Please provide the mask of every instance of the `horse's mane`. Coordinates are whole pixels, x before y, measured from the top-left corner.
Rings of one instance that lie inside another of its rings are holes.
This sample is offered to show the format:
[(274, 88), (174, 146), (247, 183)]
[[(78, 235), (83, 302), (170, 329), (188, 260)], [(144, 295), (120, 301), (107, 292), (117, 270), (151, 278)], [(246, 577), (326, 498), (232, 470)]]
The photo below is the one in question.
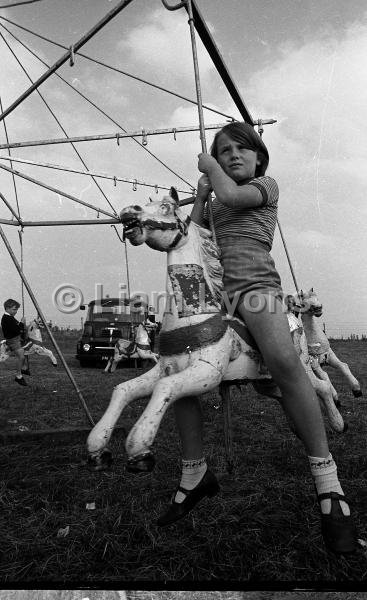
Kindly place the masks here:
[(194, 223), (196, 231), (198, 232), (200, 239), (200, 249), (203, 261), (206, 266), (210, 280), (208, 283), (211, 284), (212, 291), (216, 301), (220, 304), (222, 303), (223, 281), (223, 269), (220, 262), (220, 250), (216, 243), (212, 239), (212, 235), (210, 231)]

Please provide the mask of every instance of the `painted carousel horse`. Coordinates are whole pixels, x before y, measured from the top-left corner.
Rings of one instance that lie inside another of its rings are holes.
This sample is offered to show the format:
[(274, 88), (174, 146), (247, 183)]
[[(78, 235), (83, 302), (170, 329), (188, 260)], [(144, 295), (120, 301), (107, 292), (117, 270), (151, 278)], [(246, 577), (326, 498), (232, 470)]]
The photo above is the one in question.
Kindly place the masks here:
[(333, 410), (333, 402), (338, 409), (341, 406), (338, 395), (327, 374), (318, 364), (316, 365), (309, 353), (306, 337), (300, 313), (301, 307), (299, 299), (289, 294), (286, 298), (286, 313), (288, 320), (292, 339), (301, 361), (315, 391), (324, 407), (328, 407), (327, 412), (334, 414), (332, 421), (333, 429), (339, 432), (347, 431), (347, 424), (343, 420), (338, 410)]
[(122, 360), (132, 359), (153, 360), (156, 364), (158, 361), (158, 355), (151, 351), (150, 332), (153, 325), (157, 327), (156, 323), (147, 325), (145, 322), (139, 324), (136, 329), (134, 340), (128, 340), (121, 338), (118, 339), (115, 345), (114, 354), (108, 361), (104, 372), (106, 373), (115, 371), (119, 362)]
[(167, 253), (167, 289), (166, 306), (159, 338), (159, 361), (151, 370), (134, 379), (123, 382), (115, 387), (107, 410), (88, 436), (87, 444), (90, 465), (97, 469), (110, 465), (111, 454), (107, 447), (115, 426), (124, 408), (135, 399), (151, 396), (147, 406), (127, 437), (128, 470), (135, 472), (151, 470), (155, 464), (151, 448), (162, 419), (169, 406), (181, 397), (200, 395), (216, 388), (222, 381), (265, 383), (272, 381), (257, 349), (251, 346), (248, 332), (245, 326), (223, 314), (221, 309), (223, 285), (218, 249), (211, 239), (211, 232), (190, 221), (182, 212), (178, 203), (177, 192), (172, 188), (169, 196), (151, 202), (144, 207), (130, 206), (122, 210), (120, 216), (124, 229), (124, 235), (135, 247), (146, 243), (150, 248)]
[[(26, 331), (25, 339), (22, 345), (26, 357), (34, 354), (46, 356), (51, 360), (53, 366), (57, 367), (57, 361), (53, 353), (42, 344), (42, 336), (38, 321), (36, 318), (28, 324)], [(7, 360), (11, 354), (6, 344), (6, 340), (2, 340), (0, 343), (0, 362), (3, 362)]]
[(307, 292), (300, 291), (299, 296), (301, 304), (302, 321), (307, 339), (308, 349), (311, 359), (313, 369), (319, 377), (325, 377), (326, 372), (322, 368), (325, 364), (337, 369), (343, 376), (346, 380), (354, 396), (358, 397), (362, 396), (361, 386), (356, 378), (351, 372), (347, 363), (341, 361), (332, 350), (328, 339), (318, 319), (322, 314), (322, 305), (317, 296), (316, 292), (312, 288)]

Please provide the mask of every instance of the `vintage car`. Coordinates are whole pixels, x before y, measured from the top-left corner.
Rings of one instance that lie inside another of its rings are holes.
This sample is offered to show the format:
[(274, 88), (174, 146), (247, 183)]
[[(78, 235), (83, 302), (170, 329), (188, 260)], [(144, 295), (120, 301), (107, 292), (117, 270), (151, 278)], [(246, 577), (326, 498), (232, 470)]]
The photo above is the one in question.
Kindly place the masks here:
[[(87, 313), (81, 337), (77, 343), (77, 348), (76, 357), (79, 361), (81, 367), (89, 366), (106, 361), (113, 355), (116, 341), (120, 338), (133, 342), (136, 326), (145, 321), (147, 313), (143, 306), (139, 303), (128, 299), (114, 298), (107, 297), (99, 300), (93, 300), (87, 305), (81, 305), (80, 309), (84, 311), (87, 307)], [(123, 363), (128, 366), (129, 361)]]

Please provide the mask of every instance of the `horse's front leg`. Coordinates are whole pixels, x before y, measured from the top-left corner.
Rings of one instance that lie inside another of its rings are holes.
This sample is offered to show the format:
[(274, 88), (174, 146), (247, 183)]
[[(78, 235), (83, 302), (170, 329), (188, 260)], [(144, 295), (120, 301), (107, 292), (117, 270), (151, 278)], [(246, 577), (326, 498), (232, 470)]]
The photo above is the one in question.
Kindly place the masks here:
[(106, 366), (104, 370), (104, 373), (109, 373), (110, 371), (111, 366), (113, 361), (113, 357), (110, 357), (107, 362)]
[(57, 360), (52, 351), (44, 347), (42, 347), (42, 354), (46, 355), (50, 360), (55, 368), (57, 365)]
[(334, 402), (337, 407), (340, 408), (341, 404), (338, 398), (337, 392), (332, 384), (330, 379), (327, 373), (322, 368), (319, 363), (318, 359), (314, 357), (311, 357), (311, 366), (312, 370), (318, 379), (326, 381), (330, 386), (331, 391)]
[(356, 378), (351, 372), (349, 367), (347, 363), (342, 362), (335, 354), (331, 348), (330, 348), (327, 355), (327, 361), (330, 366), (335, 368), (339, 370), (347, 381), (351, 389), (354, 396), (358, 397), (362, 396), (361, 386)]
[(227, 360), (223, 360), (222, 364), (218, 364), (214, 360), (210, 361), (202, 356), (191, 365), (182, 371), (170, 375), (159, 380), (155, 387), (151, 398), (143, 413), (128, 435), (125, 447), (129, 457), (128, 470), (135, 472), (147, 470), (144, 465), (147, 458), (151, 462), (151, 448), (162, 419), (167, 409), (176, 400), (182, 397), (196, 395), (200, 395), (213, 389), (221, 382), (228, 364), (229, 356), (228, 352)]
[(156, 364), (158, 361), (158, 356), (150, 350), (148, 350), (140, 349), (138, 346), (137, 350), (139, 357), (143, 360), (153, 360)]
[(156, 365), (154, 368), (138, 377), (119, 384), (114, 388), (108, 408), (102, 417), (93, 428), (88, 437), (87, 442), (87, 449), (90, 457), (89, 462), (94, 468), (99, 469), (111, 462), (111, 455), (109, 450), (107, 450), (107, 445), (110, 439), (117, 421), (125, 407), (133, 400), (147, 396), (151, 394), (154, 386), (160, 377), (160, 365)]
[(114, 354), (114, 356), (110, 359), (111, 361), (109, 369), (109, 372), (112, 373), (117, 369), (117, 366), (121, 360), (125, 359), (125, 355), (122, 347), (121, 350), (118, 344), (116, 344)]
[(344, 422), (343, 418), (336, 406), (332, 395), (331, 384), (325, 380), (318, 378), (312, 370), (308, 374), (313, 387), (319, 398), (321, 400), (327, 414), (330, 424), (334, 430), (340, 433), (347, 430), (347, 426)]

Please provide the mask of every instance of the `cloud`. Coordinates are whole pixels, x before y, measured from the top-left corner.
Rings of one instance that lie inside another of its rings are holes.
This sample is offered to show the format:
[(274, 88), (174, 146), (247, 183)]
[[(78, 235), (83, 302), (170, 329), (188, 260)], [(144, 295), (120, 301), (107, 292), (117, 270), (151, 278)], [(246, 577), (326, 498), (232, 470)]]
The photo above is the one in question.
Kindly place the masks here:
[(365, 142), (367, 134), (367, 73), (362, 65), (362, 61), (367, 52), (367, 23), (351, 24), (342, 38), (336, 36), (323, 39), (310, 41), (302, 45), (295, 41), (282, 44), (278, 50), (279, 58), (264, 69), (253, 76), (248, 87), (251, 92), (252, 102), (266, 113), (274, 113), (279, 121), (277, 128), (281, 130), (283, 136), (299, 143), (305, 160), (312, 160), (316, 155), (319, 159), (336, 158), (344, 156), (353, 157), (367, 154), (367, 146)]
[(314, 250), (322, 250), (324, 249), (331, 250), (335, 248), (335, 242), (332, 236), (316, 230), (307, 230), (297, 234), (297, 244), (302, 247), (307, 248), (311, 248)]
[[(165, 73), (169, 77), (170, 81), (185, 80), (193, 81), (194, 72), (189, 28), (187, 22), (187, 16), (185, 10), (172, 13), (160, 9), (153, 12), (150, 17), (150, 21), (132, 29), (126, 37), (118, 43), (118, 49), (122, 57), (127, 52), (134, 57), (134, 62), (139, 68), (148, 69), (150, 73), (156, 73), (163, 81)], [(196, 35), (200, 74), (203, 78), (207, 77), (213, 70), (212, 62), (199, 39)]]

